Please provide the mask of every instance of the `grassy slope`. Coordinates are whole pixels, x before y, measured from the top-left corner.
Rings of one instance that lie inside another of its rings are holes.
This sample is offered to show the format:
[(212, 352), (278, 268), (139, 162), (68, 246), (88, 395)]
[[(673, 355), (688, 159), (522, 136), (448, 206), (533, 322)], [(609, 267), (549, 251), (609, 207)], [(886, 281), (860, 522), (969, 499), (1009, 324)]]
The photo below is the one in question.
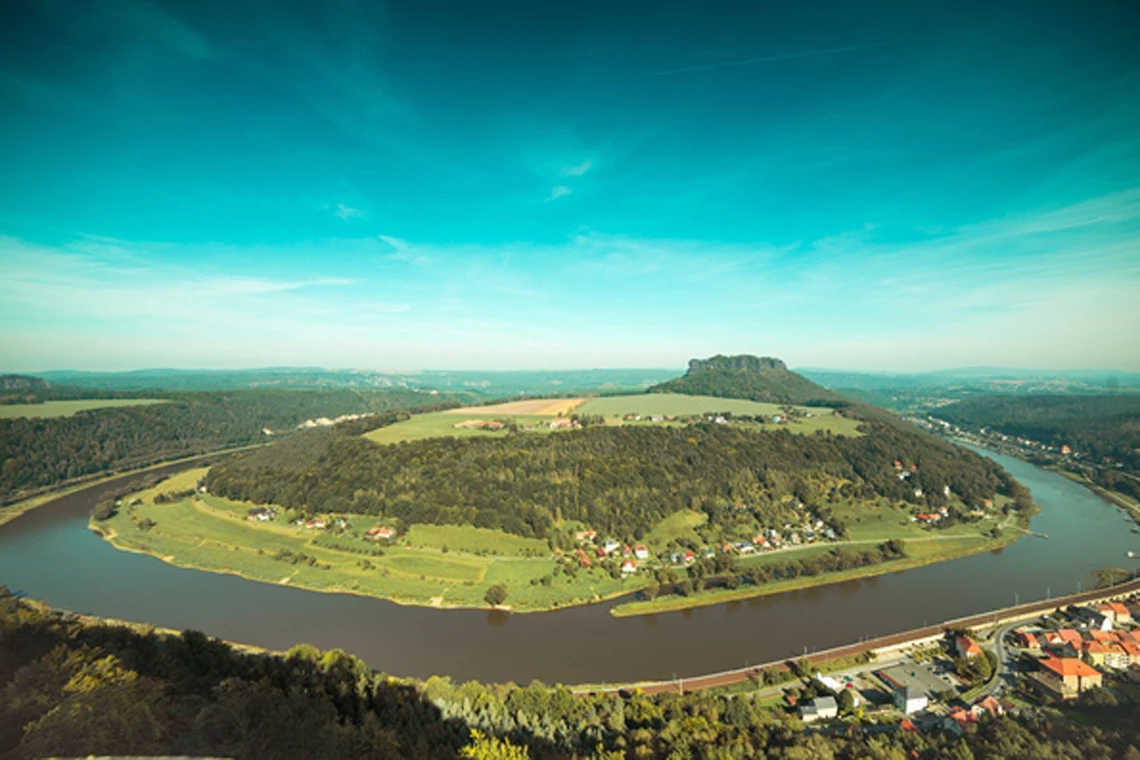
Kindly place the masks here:
[(0, 405), (0, 419), (25, 417), (30, 418), (45, 418), (68, 417), (82, 411), (111, 407), (134, 406), (167, 403), (164, 399), (144, 399), (126, 398), (124, 399), (87, 399), (48, 401), (36, 404), (20, 404)]
[[(286, 583), (312, 590), (359, 593), (405, 603), (440, 606), (486, 606), (482, 598), (489, 584), (505, 583), (509, 591), (507, 604), (517, 611), (541, 610), (613, 597), (645, 586), (649, 578), (614, 580), (600, 571), (582, 571), (573, 580), (559, 573), (549, 586), (530, 582), (552, 574), (557, 566), (545, 542), (472, 527), (417, 525), (395, 546), (383, 547), (383, 557), (369, 553), (381, 547), (358, 536), (376, 520), (356, 520), (349, 532), (338, 537), (324, 531), (310, 531), (277, 522), (253, 524), (244, 519), (249, 505), (212, 496), (158, 505), (152, 504), (155, 493), (190, 487), (205, 471), (198, 468), (176, 476), (154, 488), (135, 495), (144, 502), (134, 507), (123, 507), (115, 517), (96, 525), (116, 547), (154, 555), (174, 565), (234, 574), (262, 582)], [(311, 556), (328, 569), (273, 559), (280, 550)], [(149, 518), (157, 524), (149, 530), (141, 530), (137, 522)], [(361, 565), (362, 559), (374, 566), (368, 570)], [(493, 557), (476, 553), (495, 551)]]
[[(500, 437), (507, 434), (502, 431), (486, 431), (473, 427), (455, 427), (470, 419), (485, 421), (501, 419), (496, 416), (474, 415), (470, 417), (460, 414), (441, 412), (417, 414), (402, 422), (376, 429), (365, 434), (366, 438), (380, 444), (388, 444), (432, 438), (445, 437), (466, 437), (479, 436)], [(511, 415), (501, 418), (514, 420), (521, 428), (532, 429), (536, 432), (550, 432), (547, 424), (554, 416), (534, 415)]]

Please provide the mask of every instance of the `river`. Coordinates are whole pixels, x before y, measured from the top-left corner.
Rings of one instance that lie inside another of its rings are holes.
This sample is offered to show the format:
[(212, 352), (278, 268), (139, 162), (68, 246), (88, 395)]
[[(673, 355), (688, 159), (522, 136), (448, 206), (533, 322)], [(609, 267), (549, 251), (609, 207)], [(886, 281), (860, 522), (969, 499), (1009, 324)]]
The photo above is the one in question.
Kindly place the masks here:
[(1030, 488), (1041, 510), (1030, 526), (1050, 538), (1025, 537), (1001, 550), (874, 578), (679, 612), (619, 619), (607, 613), (613, 602), (524, 616), (473, 610), (437, 610), (348, 595), (318, 593), (170, 566), (152, 557), (117, 550), (86, 528), (87, 516), (97, 496), (114, 484), (104, 484), (64, 497), (0, 527), (0, 584), (59, 608), (180, 629), (192, 628), (223, 639), (282, 650), (302, 641), (324, 649), (339, 647), (360, 657), (373, 667), (401, 676), (448, 675), (458, 680), (579, 683), (684, 677), (793, 656), (939, 621), (1091, 588), (1093, 570), (1108, 566), (1128, 566), (1127, 550), (1140, 550), (1140, 536), (1130, 533), (1133, 523), (1123, 512), (1086, 489), (1054, 473), (1003, 455), (984, 452)]

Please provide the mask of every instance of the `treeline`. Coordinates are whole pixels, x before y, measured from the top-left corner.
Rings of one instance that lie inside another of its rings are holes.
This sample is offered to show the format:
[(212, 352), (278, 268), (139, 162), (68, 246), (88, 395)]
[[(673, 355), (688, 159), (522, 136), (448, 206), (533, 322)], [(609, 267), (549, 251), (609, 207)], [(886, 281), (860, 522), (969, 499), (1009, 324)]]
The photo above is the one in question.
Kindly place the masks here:
[[(727, 505), (743, 504), (762, 523), (785, 518), (791, 496), (818, 511), (835, 501), (881, 497), (924, 505), (945, 505), (944, 486), (972, 507), (1000, 491), (1012, 495), (1017, 484), (993, 462), (935, 438), (877, 422), (867, 422), (867, 434), (859, 437), (755, 431), (727, 425), (701, 424), (679, 427), (593, 427), (552, 435), (514, 434), (499, 438), (440, 438), (381, 446), (360, 437), (331, 433), (320, 436), (298, 436), (274, 446), (240, 454), (211, 469), (206, 484), (212, 492), (238, 499), (275, 503), (313, 513), (334, 511), (386, 516), (410, 523), (469, 524), (533, 537), (548, 538), (556, 521), (578, 520), (610, 536), (638, 540), (663, 518), (681, 509), (705, 510), (712, 518)], [(900, 480), (891, 464), (897, 459), (918, 467), (907, 481)]]
[(312, 418), (416, 408), (433, 409), (456, 405), (449, 398), (402, 391), (373, 392), (259, 390), (251, 391), (163, 394), (170, 403), (83, 411), (69, 417), (0, 419), (0, 503), (11, 501), (23, 493), (83, 476), (129, 468), (223, 448), (273, 440), (264, 430), (280, 434), (292, 432), (299, 423)]
[(892, 539), (872, 549), (855, 550), (844, 548), (833, 548), (822, 554), (796, 559), (745, 566), (738, 566), (732, 555), (726, 554), (700, 560), (687, 569), (687, 578), (680, 579), (676, 570), (669, 568), (658, 569), (656, 577), (657, 583), (638, 593), (641, 599), (653, 599), (660, 595), (676, 595), (685, 596), (708, 589), (735, 589), (745, 585), (759, 586), (773, 582), (860, 568), (887, 562), (905, 557), (905, 545), (902, 540)]
[(962, 401), (939, 409), (936, 416), (968, 429), (988, 428), (1010, 435), (1029, 439), (1056, 446), (1069, 445), (1076, 451), (1101, 461), (1106, 456), (1133, 469), (1140, 468), (1140, 394), (1123, 394), (1087, 396), (1072, 395), (984, 396)]
[(0, 758), (106, 755), (212, 756), (242, 758), (404, 758), (505, 757), (504, 746), (515, 751), (510, 757), (618, 759), (652, 757), (876, 759), (917, 758), (1139, 758), (1140, 732), (1133, 704), (1067, 706), (1051, 720), (984, 719), (960, 738), (948, 733), (919, 734), (859, 727), (832, 735), (810, 732), (781, 708), (764, 708), (746, 695), (677, 694), (573, 695), (569, 690), (534, 682), (527, 686), (456, 683), (438, 676), (423, 682), (400, 681), (372, 671), (359, 660), (338, 650), (323, 652), (302, 644), (282, 656), (242, 652), (194, 631), (172, 636), (81, 622), (13, 598), (0, 588)]

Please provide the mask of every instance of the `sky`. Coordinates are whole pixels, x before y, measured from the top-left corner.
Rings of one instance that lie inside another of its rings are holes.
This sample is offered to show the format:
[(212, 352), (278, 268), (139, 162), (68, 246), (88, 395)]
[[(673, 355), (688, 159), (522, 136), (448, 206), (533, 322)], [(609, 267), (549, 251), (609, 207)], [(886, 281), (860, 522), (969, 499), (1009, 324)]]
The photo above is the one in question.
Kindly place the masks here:
[(1140, 7), (1133, 2), (596, 2), (293, 2), (5, 0), (0, 15), (0, 370), (309, 366), (408, 369), (682, 367), (690, 357), (724, 353), (774, 354), (794, 366), (902, 371), (971, 366), (1140, 369)]

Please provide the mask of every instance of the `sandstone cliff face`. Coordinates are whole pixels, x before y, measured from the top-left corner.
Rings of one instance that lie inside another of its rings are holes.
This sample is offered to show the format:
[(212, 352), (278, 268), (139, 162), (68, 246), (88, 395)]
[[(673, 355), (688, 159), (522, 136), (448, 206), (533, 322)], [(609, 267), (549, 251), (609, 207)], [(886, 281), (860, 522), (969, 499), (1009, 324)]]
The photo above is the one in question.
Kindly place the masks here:
[(688, 367), (688, 374), (710, 370), (761, 370), (768, 369), (787, 370), (786, 363), (775, 357), (759, 357), (751, 355), (739, 355), (731, 356), (717, 355), (706, 359), (690, 359)]

